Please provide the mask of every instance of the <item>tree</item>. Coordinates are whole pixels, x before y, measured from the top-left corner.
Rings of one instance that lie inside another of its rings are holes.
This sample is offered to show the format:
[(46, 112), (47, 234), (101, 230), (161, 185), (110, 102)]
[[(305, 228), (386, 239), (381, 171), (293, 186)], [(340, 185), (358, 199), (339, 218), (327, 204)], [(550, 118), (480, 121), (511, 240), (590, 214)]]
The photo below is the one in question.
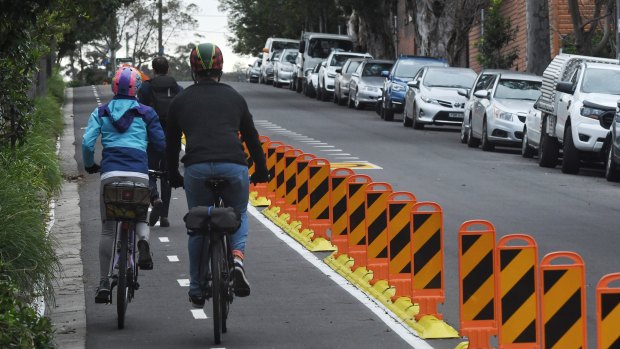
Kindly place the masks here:
[(407, 11), (412, 17), (417, 32), (415, 39), (420, 51), (419, 54), (429, 56), (446, 58), (449, 64), (453, 66), (463, 65), (469, 39), (468, 34), (474, 23), (475, 14), (489, 5), (490, 0), (406, 0)]
[(233, 34), (229, 40), (235, 53), (254, 55), (261, 53), (267, 38), (275, 36), (294, 39), (299, 38), (302, 31), (313, 31), (335, 33), (342, 32), (346, 23), (342, 11), (333, 0), (298, 1), (294, 0), (263, 0), (259, 1), (247, 0), (220, 0), (220, 9), (228, 13), (228, 22)]
[(527, 64), (526, 71), (532, 73), (539, 75), (543, 73), (550, 61), (550, 35), (549, 14), (548, 1), (532, 0), (526, 0), (527, 43)]
[(579, 0), (568, 0), (568, 5), (572, 23), (573, 24), (574, 42), (575, 48), (578, 54), (599, 56), (603, 55), (610, 56), (609, 47), (611, 46), (610, 41), (614, 39), (611, 34), (614, 28), (613, 21), (615, 10), (615, 0), (594, 0), (591, 19), (584, 18), (580, 7), (583, 6)]
[(360, 51), (367, 51), (376, 58), (393, 58), (394, 54), (394, 44), (392, 36), (393, 28), (391, 19), (393, 10), (394, 1), (354, 0), (340, 0), (339, 3), (349, 18), (348, 23), (348, 33), (355, 37)]
[(485, 13), (485, 17), (482, 25), (483, 33), (478, 43), (479, 54), (478, 55), (478, 60), (481, 65), (486, 68), (507, 69), (511, 68), (513, 63), (518, 56), (516, 47), (505, 53), (505, 47), (515, 39), (516, 35), (517, 29), (512, 29), (511, 20), (503, 17), (499, 12), (501, 4), (503, 0), (492, 0), (491, 6)]

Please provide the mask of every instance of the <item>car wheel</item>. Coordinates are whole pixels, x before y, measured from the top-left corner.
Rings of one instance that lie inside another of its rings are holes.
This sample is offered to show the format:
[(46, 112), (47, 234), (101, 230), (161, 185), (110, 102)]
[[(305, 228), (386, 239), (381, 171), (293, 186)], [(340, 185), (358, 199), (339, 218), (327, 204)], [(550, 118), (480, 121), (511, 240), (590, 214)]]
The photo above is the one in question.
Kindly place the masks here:
[(353, 101), (351, 97), (352, 95), (351, 90), (349, 90), (349, 92), (347, 100), (347, 107), (349, 108), (353, 108), (354, 106)]
[(347, 99), (343, 96), (339, 95), (338, 101), (338, 105), (340, 105), (341, 106), (346, 104), (347, 103)]
[(488, 136), (488, 131), (486, 117), (483, 121), (482, 137), (481, 142), (481, 149), (484, 151), (490, 151), (494, 150), (494, 145), (489, 141)]
[(572, 133), (572, 129), (570, 125), (567, 125), (565, 129), (565, 134), (563, 146), (563, 151), (562, 172), (568, 174), (578, 174), (580, 167), (580, 157), (579, 150), (575, 148)]
[(323, 87), (321, 94), (321, 100), (323, 101), (327, 101), (329, 99), (329, 95), (328, 91), (324, 88)]
[(480, 140), (474, 137), (473, 133), (472, 120), (470, 120), (470, 125), (468, 129), (467, 144), (467, 146), (471, 148), (475, 148), (479, 146), (480, 142)]
[(354, 103), (355, 109), (359, 110), (364, 109), (364, 105), (359, 101), (359, 96), (357, 91), (356, 90), (356, 95)]
[(318, 85), (315, 89), (315, 96), (317, 100), (321, 100), (322, 99), (321, 92), (322, 91), (320, 87), (320, 85)]
[(383, 109), (383, 119), (387, 121), (389, 121), (393, 120), (394, 114), (393, 110), (387, 106), (388, 102), (386, 102), (382, 109)]
[(297, 81), (295, 85), (296, 91), (297, 93), (301, 93), (303, 88), (302, 84), (300, 82), (302, 81), (299, 79), (297, 79)]
[(542, 167), (553, 168), (557, 165), (559, 153), (559, 145), (557, 139), (554, 137), (552, 137), (546, 133), (546, 119), (544, 119), (542, 127), (542, 133), (540, 142), (538, 150), (539, 162), (539, 166)]
[(521, 148), (521, 154), (523, 158), (531, 158), (533, 157), (535, 153), (535, 149), (531, 146), (529, 144), (529, 139), (527, 131), (527, 128), (524, 128), (524, 129)]
[(605, 169), (605, 176), (608, 181), (612, 182), (616, 182), (620, 181), (620, 170), (618, 164), (615, 163), (614, 159), (615, 155), (614, 150), (614, 145), (610, 143), (607, 153), (607, 157)]
[(412, 108), (412, 125), (413, 129), (419, 130), (424, 129), (424, 124), (417, 120), (417, 116), (416, 105), (414, 104)]
[(466, 144), (468, 139), (468, 132), (465, 126), (465, 120), (466, 120), (465, 118), (461, 126), (460, 137), (460, 141), (462, 144)]
[(338, 104), (339, 104), (338, 92), (337, 94), (336, 89), (334, 89), (333, 97), (332, 99), (333, 103)]
[(402, 123), (404, 127), (411, 127), (412, 125), (412, 121), (408, 116), (408, 114), (406, 108), (403, 112), (403, 119)]

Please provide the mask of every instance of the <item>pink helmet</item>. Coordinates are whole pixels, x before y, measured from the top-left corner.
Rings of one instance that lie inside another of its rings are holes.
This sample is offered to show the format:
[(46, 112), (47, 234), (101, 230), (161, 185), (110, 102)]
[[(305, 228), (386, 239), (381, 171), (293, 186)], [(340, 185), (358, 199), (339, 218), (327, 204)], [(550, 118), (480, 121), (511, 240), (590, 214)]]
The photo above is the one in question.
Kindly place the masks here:
[(136, 96), (136, 94), (142, 83), (142, 79), (139, 71), (132, 67), (120, 67), (117, 71), (113, 80), (112, 86), (112, 90), (115, 95), (123, 95), (132, 97)]

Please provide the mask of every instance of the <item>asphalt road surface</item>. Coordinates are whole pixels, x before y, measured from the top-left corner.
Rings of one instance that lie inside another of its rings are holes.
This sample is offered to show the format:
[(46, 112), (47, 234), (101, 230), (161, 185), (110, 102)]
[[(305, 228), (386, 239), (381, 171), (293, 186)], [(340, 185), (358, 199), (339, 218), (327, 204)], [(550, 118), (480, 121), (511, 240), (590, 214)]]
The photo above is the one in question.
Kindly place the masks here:
[[(497, 147), (494, 153), (471, 149), (459, 142), (458, 128), (427, 127), (423, 130), (406, 129), (400, 121), (385, 122), (371, 109), (360, 111), (308, 98), (284, 88), (245, 83), (231, 83), (247, 100), (259, 133), (334, 162), (349, 161), (367, 161), (378, 168), (355, 171), (391, 184), (395, 191), (410, 191), (421, 201), (436, 201), (443, 209), (444, 229), (446, 302), (440, 309), (446, 322), (459, 329), (457, 235), (460, 225), (467, 220), (484, 219), (493, 222), (499, 237), (517, 232), (534, 236), (538, 246), (539, 258), (552, 251), (573, 251), (582, 255), (586, 265), (589, 346), (595, 345), (595, 285), (604, 274), (620, 271), (620, 255), (618, 251), (618, 203), (619, 185), (605, 182), (602, 166), (584, 169), (580, 175), (565, 175), (558, 169), (540, 168), (534, 160), (521, 158), (518, 149)], [(360, 296), (317, 267), (312, 254), (302, 253), (275, 229), (251, 216), (248, 246), (247, 269), (252, 286), (252, 295), (245, 299), (236, 299), (232, 306), (229, 329), (220, 348), (329, 348), (428, 347), (423, 342)], [(86, 176), (80, 188), (81, 221), (88, 325), (87, 348), (117, 347), (186, 348), (213, 346), (209, 305), (206, 309), (207, 319), (196, 319), (187, 300), (187, 288), (181, 285), (188, 276), (186, 237), (181, 218), (187, 210), (183, 190), (174, 190), (170, 216), (171, 228), (151, 228), (151, 242), (156, 269), (140, 273), (141, 288), (130, 305), (124, 330), (116, 330), (115, 306), (97, 305), (93, 300), (98, 278), (98, 236), (100, 227), (98, 205), (98, 176)], [(104, 103), (112, 97), (108, 86), (74, 88), (76, 159), (81, 169), (81, 137), (89, 114), (97, 104), (96, 96)], [(435, 348), (454, 348), (459, 340), (428, 340), (428, 345)]]

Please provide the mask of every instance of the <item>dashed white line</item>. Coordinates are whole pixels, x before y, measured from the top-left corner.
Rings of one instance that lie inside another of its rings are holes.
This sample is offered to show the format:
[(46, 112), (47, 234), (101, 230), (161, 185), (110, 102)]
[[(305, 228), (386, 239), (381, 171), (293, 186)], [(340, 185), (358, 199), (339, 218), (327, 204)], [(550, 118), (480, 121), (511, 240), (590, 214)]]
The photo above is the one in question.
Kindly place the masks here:
[(314, 147), (321, 148), (334, 148), (334, 146), (332, 145), (314, 145)]
[(326, 152), (342, 152), (342, 150), (340, 149), (322, 149), (319, 151)]
[(208, 319), (207, 315), (206, 314), (203, 309), (191, 309), (190, 311), (195, 319)]
[(338, 154), (327, 154), (332, 156), (339, 157), (348, 156), (352, 154), (346, 153), (340, 153)]
[(177, 279), (177, 281), (181, 287), (189, 287), (190, 281), (189, 279)]
[(170, 242), (169, 238), (167, 237), (159, 237), (160, 242), (164, 243), (166, 242)]
[(179, 260), (178, 256), (174, 255), (170, 256), (167, 256), (167, 257), (170, 263), (171, 262), (179, 262)]

